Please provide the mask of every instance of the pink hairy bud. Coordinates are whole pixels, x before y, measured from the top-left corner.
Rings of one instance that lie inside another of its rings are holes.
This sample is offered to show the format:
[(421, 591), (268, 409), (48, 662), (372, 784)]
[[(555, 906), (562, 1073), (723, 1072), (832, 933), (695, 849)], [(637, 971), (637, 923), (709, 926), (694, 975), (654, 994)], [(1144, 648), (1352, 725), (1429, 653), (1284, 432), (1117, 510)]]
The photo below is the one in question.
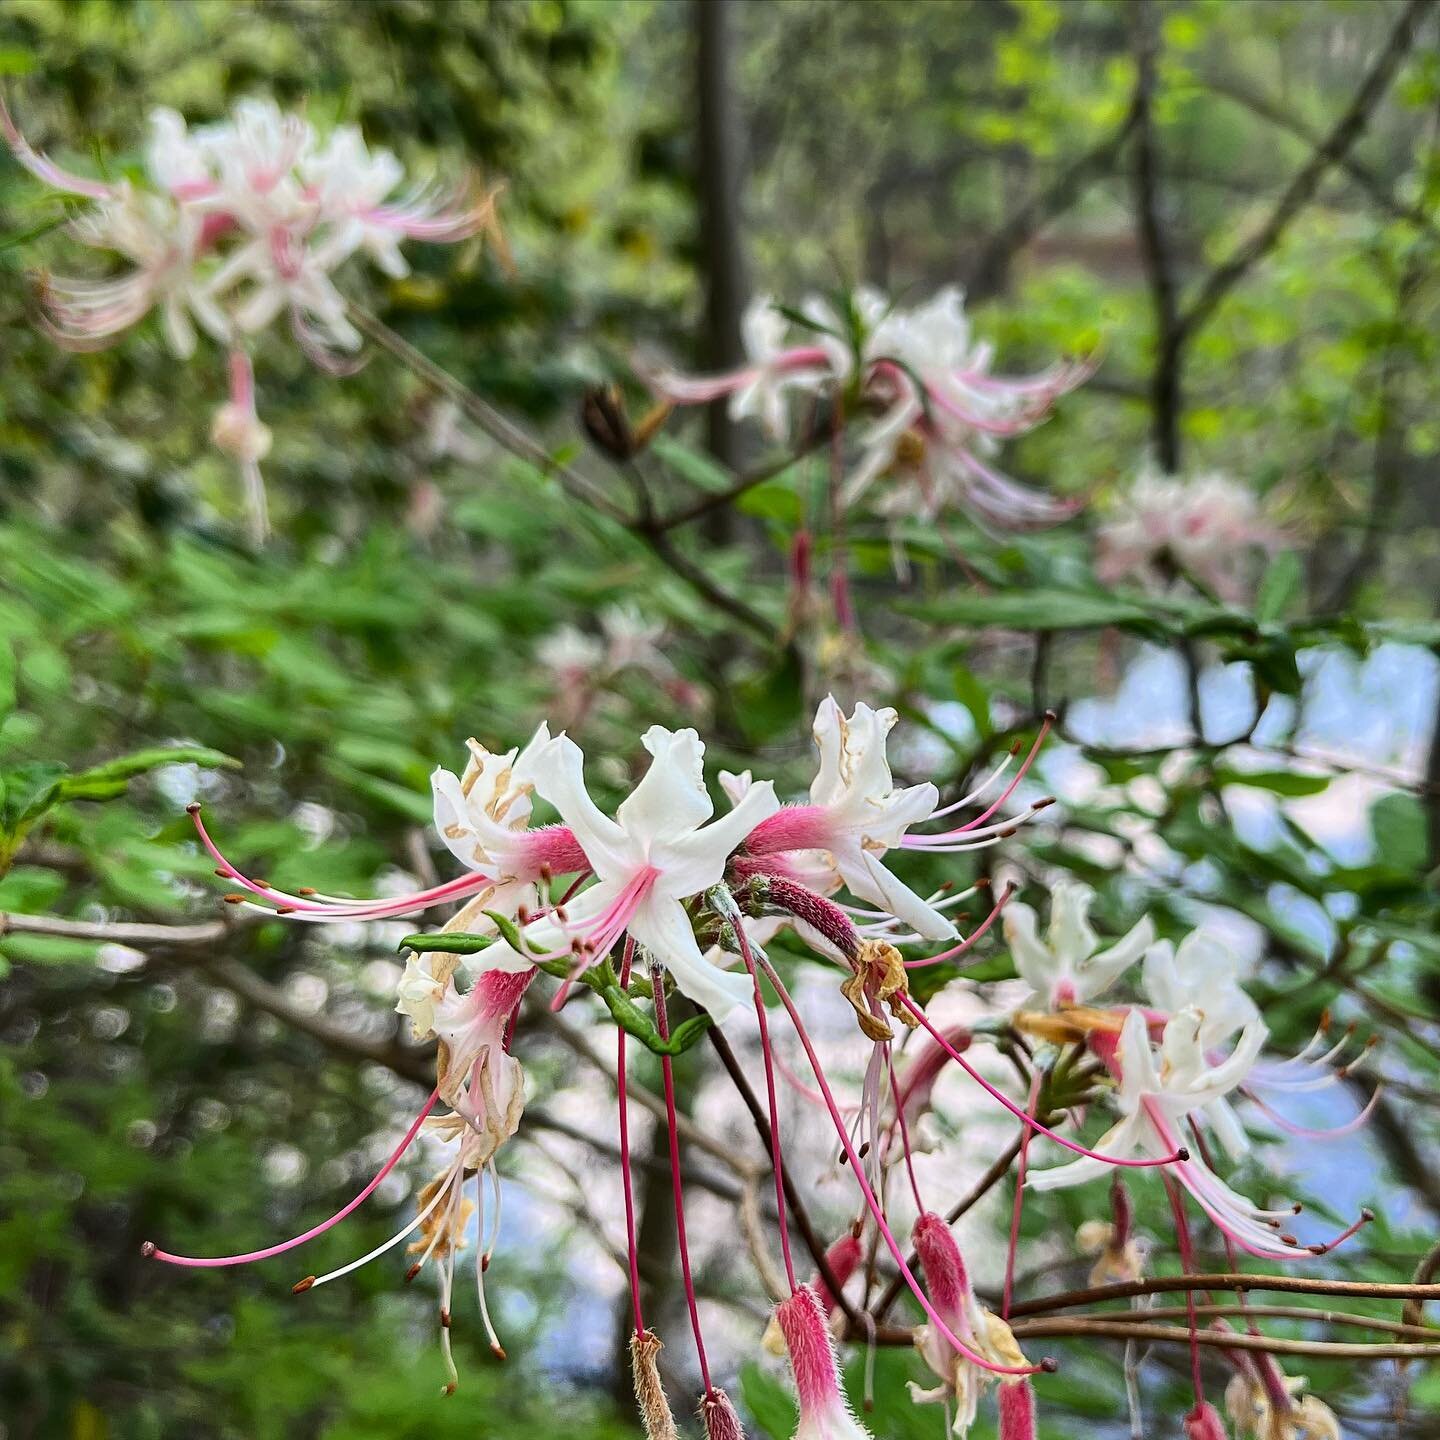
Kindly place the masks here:
[(964, 1312), (970, 1293), (968, 1274), (959, 1248), (949, 1227), (940, 1216), (932, 1212), (924, 1212), (914, 1226), (913, 1242), (922, 1265), (927, 1288), (935, 1308), (952, 1329), (964, 1324)]
[[(852, 1231), (848, 1231), (826, 1251), (826, 1261), (837, 1284), (842, 1288), (854, 1273), (863, 1257), (863, 1248), (859, 1237)], [(822, 1277), (817, 1276), (814, 1287), (822, 1309), (827, 1316), (839, 1305), (839, 1296), (832, 1293)]]
[(717, 1387), (712, 1387), (701, 1400), (700, 1415), (707, 1440), (745, 1440), (743, 1429), (731, 1402), (725, 1392)]
[(999, 1440), (1036, 1440), (1037, 1433), (1034, 1395), (1029, 1381), (1002, 1383), (999, 1394)]
[(1185, 1440), (1228, 1440), (1222, 1420), (1217, 1411), (1207, 1402), (1201, 1401), (1186, 1417), (1184, 1423)]

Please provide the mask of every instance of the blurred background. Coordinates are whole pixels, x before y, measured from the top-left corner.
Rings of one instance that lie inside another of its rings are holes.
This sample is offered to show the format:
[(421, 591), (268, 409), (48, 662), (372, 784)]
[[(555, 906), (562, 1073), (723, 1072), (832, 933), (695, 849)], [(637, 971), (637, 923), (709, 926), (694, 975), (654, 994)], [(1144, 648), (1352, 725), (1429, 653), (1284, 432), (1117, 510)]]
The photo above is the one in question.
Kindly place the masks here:
[[(1439, 1220), (1440, 943), (1430, 874), (1440, 852), (1437, 625), (1440, 15), (1396, 0), (377, 0), (11, 1), (0, 12), (0, 75), (33, 142), (90, 174), (134, 164), (153, 105), (210, 122), (239, 97), (270, 94), (321, 124), (352, 120), (422, 174), (470, 167), (499, 182), (512, 266), (479, 245), (410, 247), (414, 273), (394, 282), (356, 269), (346, 293), (616, 496), (693, 504), (774, 448), (721, 416), (677, 416), (638, 461), (612, 464), (581, 424), (586, 392), (616, 381), (637, 418), (648, 403), (631, 367), (645, 353), (704, 370), (735, 363), (745, 302), (869, 281), (908, 303), (957, 282), (1006, 372), (1096, 350), (1099, 373), (1005, 457), (1011, 472), (1087, 502), (1083, 519), (1048, 535), (996, 539), (956, 518), (945, 535), (857, 521), (848, 542), (864, 637), (786, 613), (785, 572), (809, 479), (794, 467), (658, 547), (579, 504), (379, 348), (353, 377), (322, 375), (282, 336), (257, 348), (260, 411), (277, 438), (265, 469), (277, 539), (258, 554), (245, 544), (232, 466), (207, 443), (226, 380), (215, 349), (177, 365), (152, 320), (100, 354), (66, 354), (37, 328), (36, 272), (73, 269), (55, 200), (0, 156), (0, 774), (0, 1438), (629, 1436), (618, 1191), (610, 1080), (582, 1052), (612, 1034), (593, 1013), (521, 1037), (531, 1094), (522, 1139), (504, 1152), (505, 1213), (488, 1289), (510, 1360), (491, 1359), (469, 1295), (456, 1302), (460, 1392), (442, 1399), (433, 1291), (392, 1256), (321, 1292), (290, 1295), (303, 1270), (341, 1263), (397, 1229), (428, 1166), (408, 1160), (355, 1218), (295, 1265), (162, 1274), (139, 1258), (146, 1237), (202, 1254), (261, 1245), (335, 1209), (385, 1155), (430, 1082), (390, 1005), (405, 927), (217, 927), (218, 887), (182, 809), (201, 797), (232, 854), (278, 884), (362, 895), (450, 873), (428, 830), (430, 769), (461, 766), (467, 735), (505, 749), (549, 715), (586, 745), (599, 786), (625, 784), (646, 723), (697, 724), (718, 763), (809, 782), (808, 712), (824, 689), (900, 706), (905, 777), (958, 784), (1061, 701), (1065, 724), (1037, 774), (1063, 802), (1011, 861), (1022, 883), (1068, 870), (1101, 887), (1100, 928), (1118, 934), (1147, 910), (1167, 929), (1213, 914), (1254, 961), (1280, 1049), (1303, 1045), (1324, 1006), (1378, 1034), (1387, 1091), (1369, 1126), (1315, 1161), (1312, 1147), (1266, 1145), (1264, 1162), (1323, 1215), (1381, 1211), (1342, 1273), (1409, 1279)], [(1076, 615), (1094, 520), (1149, 456), (1178, 473), (1227, 472), (1256, 494), (1286, 541), (1245, 615), (1184, 632), (1148, 611)], [(765, 1302), (735, 1241), (733, 1181), (698, 1154), (693, 1216), (707, 1322), (752, 1434), (786, 1437), (794, 1420), (781, 1369), (759, 1347)], [(1433, 1435), (1440, 1382), (1421, 1368), (1323, 1362), (1307, 1372), (1354, 1436)], [(1044, 1435), (1128, 1436), (1120, 1353), (1055, 1343), (1066, 1367), (1041, 1388)], [(643, 1245), (673, 1384), (693, 1385), (674, 1275), (667, 1178), (645, 1170)], [(1010, 1135), (958, 1085), (935, 1121), (974, 1167), (920, 1157), (941, 1198), (960, 1194)], [(1029, 1284), (1083, 1283), (1081, 1191), (1028, 1210)], [(26, 810), (42, 787), (150, 745), (212, 746), (242, 766), (178, 763)], [(880, 1351), (871, 1382), (876, 1437), (941, 1437), (940, 1412), (908, 1405), (909, 1353)], [(683, 1081), (696, 1123), (727, 1146), (759, 1151), (709, 1052), (693, 1052)], [(850, 1210), (842, 1175), (789, 1094), (797, 1166), (833, 1234)], [(1187, 1377), (1182, 1349), (1147, 1365), (1157, 1435), (1178, 1434)], [(805, 996), (842, 1077), (856, 1082), (843, 1003), (820, 984)], [(1000, 1190), (960, 1230), (985, 1285), (1010, 1199)], [(94, 933), (8, 928), (3, 914), (66, 916)], [(1157, 1187), (1141, 1214), (1171, 1264)], [(940, 1000), (960, 1019), (981, 1003), (965, 985)], [(1310, 1123), (1353, 1114), (1347, 1086)]]

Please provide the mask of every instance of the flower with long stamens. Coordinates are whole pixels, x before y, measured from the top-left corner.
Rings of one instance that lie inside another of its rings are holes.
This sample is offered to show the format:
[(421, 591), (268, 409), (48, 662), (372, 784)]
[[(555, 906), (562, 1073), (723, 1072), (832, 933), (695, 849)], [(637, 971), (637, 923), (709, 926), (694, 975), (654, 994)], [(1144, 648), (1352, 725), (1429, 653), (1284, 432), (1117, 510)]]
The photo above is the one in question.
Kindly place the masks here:
[(892, 708), (876, 710), (860, 702), (848, 718), (832, 696), (819, 706), (813, 732), (819, 752), (819, 769), (810, 789), (810, 804), (787, 807), (756, 828), (746, 841), (745, 852), (754, 857), (781, 856), (791, 852), (824, 852), (829, 867), (852, 895), (876, 904), (927, 939), (950, 939), (957, 933), (950, 919), (895, 877), (881, 861), (887, 851), (899, 846), (908, 828), (929, 818), (938, 806), (938, 791), (930, 781), (902, 789), (895, 786), (886, 753), (886, 737), (899, 717)]
[(1247, 560), (1258, 549), (1274, 548), (1277, 532), (1264, 521), (1255, 495), (1222, 473), (1211, 472), (1188, 478), (1165, 475), (1149, 464), (1143, 468), (1097, 532), (1096, 574), (1107, 585), (1125, 578), (1136, 578), (1155, 588), (1164, 588), (1179, 572), (1226, 599), (1237, 600), (1244, 597)]
[(716, 968), (702, 954), (684, 903), (718, 883), (733, 852), (756, 827), (780, 808), (769, 781), (754, 785), (739, 804), (718, 818), (703, 782), (704, 747), (694, 729), (672, 731), (653, 725), (642, 738), (653, 760), (645, 776), (610, 819), (597, 807), (585, 788), (581, 748), (563, 734), (540, 748), (530, 765), (535, 791), (558, 811), (597, 879), (555, 912), (525, 927), (523, 950), (500, 941), (479, 955), (480, 967), (523, 970), (540, 958), (574, 954), (582, 966), (603, 956), (626, 933), (664, 965), (682, 992), (720, 1021), (751, 996), (748, 977)]
[(1086, 1003), (1105, 990), (1141, 957), (1154, 940), (1154, 924), (1146, 915), (1121, 939), (1104, 950), (1087, 917), (1095, 892), (1077, 881), (1061, 880), (1050, 892), (1050, 921), (1044, 941), (1038, 937), (1036, 912), (1028, 905), (1013, 901), (1006, 906), (1001, 924), (1019, 975), (1033, 987), (1029, 1004), (1039, 1003), (1050, 1009)]
[(869, 1433), (855, 1418), (842, 1389), (833, 1341), (824, 1310), (813, 1288), (803, 1284), (778, 1306), (774, 1314), (789, 1353), (798, 1407), (798, 1420), (793, 1440), (869, 1440)]
[(793, 325), (776, 306), (773, 296), (761, 295), (750, 300), (741, 319), (741, 339), (746, 359), (742, 368), (715, 377), (687, 377), (664, 366), (644, 365), (647, 379), (659, 395), (674, 405), (704, 404), (729, 396), (728, 412), (733, 419), (757, 418), (772, 437), (783, 438), (788, 428), (787, 398), (791, 392), (818, 392), (831, 378), (831, 357), (825, 346), (814, 344), (799, 346), (786, 344)]
[(463, 996), (450, 992), (435, 1008), (433, 1028), (440, 1045), (438, 1088), (441, 1094), (488, 1145), (488, 1152), (479, 1157), (484, 1164), (518, 1128), (524, 1103), (524, 1078), (519, 1062), (505, 1050), (505, 1031), (536, 971), (523, 972), (491, 971), (481, 975)]
[(729, 395), (734, 416), (759, 415), (773, 435), (786, 430), (788, 394), (829, 390), (838, 398), (853, 392), (860, 409), (872, 417), (859, 433), (860, 457), (845, 486), (845, 500), (856, 501), (882, 473), (893, 469), (901, 482), (881, 503), (882, 511), (933, 518), (943, 508), (956, 503), (984, 523), (1007, 529), (1053, 524), (1074, 513), (1075, 504), (1029, 489), (997, 471), (989, 461), (1003, 439), (1025, 433), (1040, 423), (1060, 396), (1082, 383), (1092, 371), (1088, 364), (1061, 364), (1033, 377), (1014, 378), (992, 375), (993, 347), (973, 338), (960, 289), (948, 285), (923, 305), (905, 310), (874, 289), (864, 286), (838, 302), (810, 296), (792, 320), (764, 296), (747, 311), (744, 326), (746, 365), (723, 375), (694, 378), (651, 367), (648, 379), (671, 404), (698, 405)]
[[(99, 348), (156, 310), (169, 348), (184, 359), (196, 349), (196, 325), (229, 350), (284, 315), (306, 356), (329, 370), (354, 368), (349, 358), (362, 343), (332, 274), (352, 256), (362, 251), (389, 276), (407, 273), (400, 246), (406, 238), (449, 243), (486, 231), (494, 235), (494, 192), (474, 200), (420, 186), (391, 199), (405, 176), (391, 152), (368, 149), (355, 126), (339, 126), (322, 139), (302, 115), (285, 113), (271, 100), (241, 99), (226, 120), (191, 131), (176, 111), (154, 110), (141, 181), (109, 184), (70, 174), (29, 146), (0, 98), (0, 129), (19, 163), (52, 189), (93, 202), (69, 227), (74, 238), (91, 249), (117, 254), (129, 265), (125, 274), (96, 280), (46, 276), (43, 288), (50, 332), (60, 344), (79, 349)], [(254, 417), (253, 380), (242, 395), (232, 378), (231, 399), (215, 419), (214, 441), (241, 462), (253, 524), (259, 535), (263, 516), (254, 497), (268, 433)]]
[[(1108, 1059), (1120, 1082), (1115, 1097), (1124, 1117), (1094, 1145), (1095, 1157), (1029, 1173), (1030, 1188), (1041, 1191), (1082, 1183), (1106, 1173), (1106, 1162), (1135, 1155), (1162, 1156), (1180, 1150), (1180, 1126), (1188, 1117), (1242, 1085), (1254, 1065), (1269, 1032), (1259, 1019), (1245, 1026), (1232, 1053), (1213, 1064), (1199, 1043), (1203, 1018), (1194, 1010), (1183, 1011), (1166, 1023), (1158, 1061), (1151, 1047), (1148, 1019), (1139, 1009), (1131, 1009)], [(1260, 1258), (1289, 1259), (1305, 1251), (1294, 1237), (1280, 1232), (1281, 1220), (1296, 1213), (1293, 1206), (1280, 1210), (1262, 1210), (1230, 1187), (1198, 1156), (1186, 1156), (1172, 1171), (1217, 1227), (1244, 1251)], [(1358, 1230), (1368, 1217), (1368, 1212), (1332, 1242), (1307, 1248), (1313, 1253), (1324, 1253)]]
[[(958, 1245), (943, 1218), (927, 1211), (916, 1220), (913, 1239), (931, 1302), (948, 1327), (994, 1366), (1021, 1367), (1027, 1363), (1008, 1325), (976, 1301)], [(931, 1325), (916, 1330), (915, 1345), (922, 1358), (942, 1383), (938, 1388), (928, 1391), (912, 1382), (908, 1388), (916, 1403), (942, 1402), (955, 1404), (953, 1431), (964, 1438), (974, 1421), (984, 1389), (997, 1378), (995, 1372), (976, 1364), (971, 1357), (959, 1352)], [(1025, 1383), (1013, 1376), (1000, 1376), (1004, 1386)]]

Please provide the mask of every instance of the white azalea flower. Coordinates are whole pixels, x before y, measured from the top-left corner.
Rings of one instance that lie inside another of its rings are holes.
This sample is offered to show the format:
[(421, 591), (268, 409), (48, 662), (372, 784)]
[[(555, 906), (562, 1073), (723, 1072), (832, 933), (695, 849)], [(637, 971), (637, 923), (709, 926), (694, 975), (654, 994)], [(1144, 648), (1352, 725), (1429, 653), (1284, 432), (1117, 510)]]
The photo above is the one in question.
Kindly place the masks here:
[[(1254, 1066), (1269, 1032), (1258, 1018), (1246, 1026), (1232, 1054), (1212, 1065), (1198, 1041), (1204, 1018), (1195, 1010), (1183, 1010), (1166, 1024), (1157, 1067), (1144, 1012), (1131, 1008), (1125, 1020), (1118, 1047), (1120, 1078), (1115, 1101), (1125, 1117), (1092, 1147), (1104, 1157), (1127, 1158), (1139, 1154), (1161, 1159), (1182, 1148), (1178, 1126), (1187, 1116), (1236, 1090)], [(1072, 1163), (1031, 1171), (1026, 1182), (1036, 1190), (1049, 1190), (1111, 1175), (1113, 1168), (1102, 1159), (1082, 1158)], [(1199, 1163), (1193, 1160), (1178, 1168), (1181, 1178)]]
[(747, 851), (756, 856), (801, 852), (812, 858), (819, 851), (834, 879), (818, 888), (833, 890), (842, 884), (858, 899), (870, 901), (927, 939), (950, 939), (956, 934), (953, 924), (938, 909), (897, 878), (881, 862), (886, 852), (901, 845), (908, 828), (932, 817), (938, 805), (938, 789), (929, 781), (901, 789), (895, 786), (886, 752), (887, 737), (899, 717), (893, 708), (874, 709), (860, 702), (848, 718), (833, 697), (827, 697), (818, 708), (813, 733), (819, 752), (819, 768), (810, 790), (810, 804), (787, 808), (758, 828), (747, 843)]
[(524, 954), (499, 941), (476, 957), (480, 970), (529, 968), (535, 955), (569, 955), (576, 944), (598, 958), (626, 932), (670, 972), (682, 992), (720, 1021), (749, 997), (751, 984), (747, 975), (718, 970), (704, 960), (683, 902), (719, 883), (730, 855), (758, 823), (779, 810), (771, 782), (754, 785), (739, 805), (712, 822), (713, 804), (702, 781), (704, 747), (694, 729), (673, 731), (654, 725), (642, 739), (652, 758), (650, 769), (611, 819), (597, 808), (584, 786), (582, 750), (564, 734), (541, 747), (529, 766), (535, 790), (557, 810), (595, 873), (597, 882), (563, 908), (526, 926)]
[(1145, 952), (1154, 940), (1154, 926), (1148, 916), (1142, 918), (1120, 941), (1101, 951), (1099, 939), (1089, 924), (1088, 913), (1095, 896), (1090, 886), (1064, 879), (1052, 888), (1049, 925), (1043, 942), (1038, 936), (1036, 911), (1022, 902), (1010, 902), (1003, 911), (1003, 930), (1020, 976), (1032, 986), (1033, 994), (1029, 1003), (1041, 1003), (1048, 1008), (1086, 1003), (1106, 989)]

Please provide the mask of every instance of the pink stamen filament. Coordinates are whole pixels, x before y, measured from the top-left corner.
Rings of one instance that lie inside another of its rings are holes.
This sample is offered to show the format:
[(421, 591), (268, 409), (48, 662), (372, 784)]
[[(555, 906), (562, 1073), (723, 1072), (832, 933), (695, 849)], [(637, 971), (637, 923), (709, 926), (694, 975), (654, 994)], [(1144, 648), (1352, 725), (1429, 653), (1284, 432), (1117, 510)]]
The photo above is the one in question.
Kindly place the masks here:
[(930, 1021), (926, 1013), (907, 997), (901, 996), (901, 1003), (918, 1020), (954, 1061), (992, 1097), (1030, 1128), (1077, 1154), (1122, 1168), (1146, 1169), (1176, 1164), (1189, 1158), (1189, 1152), (1182, 1147), (1176, 1147), (1174, 1153), (1158, 1158), (1120, 1157), (1102, 1154), (1075, 1142), (1043, 1125), (982, 1076)]
[(1258, 1093), (1246, 1089), (1246, 1096), (1274, 1123), (1286, 1133), (1296, 1137), (1320, 1141), (1340, 1138), (1356, 1132), (1365, 1125), (1382, 1097), (1384, 1087), (1377, 1087), (1361, 1111), (1349, 1121), (1331, 1128), (1313, 1128), (1301, 1126), (1287, 1119), (1264, 1100)]
[[(672, 1058), (663, 1054), (661, 1060), (666, 1110), (673, 1197), (675, 1209), (677, 1238), (684, 1287), (704, 1390), (707, 1394), (713, 1388), (701, 1328), (689, 1254), (684, 1211), (683, 1188), (679, 1150), (678, 1125)], [(669, 1028), (664, 995), (664, 974), (659, 965), (652, 963), (651, 972), (656, 1027), (662, 1039), (669, 1039)]]
[[(1029, 751), (1007, 786), (981, 814), (965, 824), (946, 834), (951, 835), (961, 835), (975, 830), (991, 818), (1006, 802), (1022, 782), (1029, 771), (1055, 722), (1055, 716), (1050, 712), (1046, 712), (1041, 726)], [(922, 837), (926, 839), (945, 839), (946, 835)]]
[[(641, 1335), (645, 1332), (641, 1296), (634, 1197), (630, 1153), (627, 1077), (627, 1033), (623, 1027), (617, 1026), (617, 1079), (620, 1161), (625, 1212), (629, 1279), (635, 1334)], [(634, 938), (627, 938), (621, 965), (619, 981), (622, 990), (628, 986), (635, 948)]]
[(439, 1098), (439, 1090), (434, 1090), (396, 1148), (370, 1182), (351, 1200), (330, 1218), (295, 1237), (260, 1250), (223, 1257), (190, 1257), (163, 1251), (148, 1242), (141, 1248), (144, 1255), (173, 1265), (194, 1268), (221, 1268), (264, 1260), (291, 1250), (324, 1233), (345, 1219), (366, 1200), (385, 1179), (408, 1149)]
[(767, 1016), (753, 951), (740, 914), (733, 903), (728, 908), (728, 917), (736, 935), (742, 959), (751, 977), (765, 1073), (770, 1128), (772, 1171), (776, 1194), (777, 1216), (783, 1262), (792, 1296), (798, 1288), (791, 1250), (783, 1178), (783, 1164), (779, 1122), (777, 1092)]
[[(201, 843), (226, 876), (251, 892), (301, 919), (314, 919), (329, 922), (346, 919), (395, 918), (457, 898), (496, 883), (490, 876), (472, 873), (409, 895), (365, 901), (317, 895), (305, 896), (292, 895), (252, 880), (244, 874), (220, 851), (204, 824), (199, 804), (188, 807)], [(270, 907), (255, 907), (274, 913)]]
[[(1170, 1176), (1161, 1174), (1177, 1229), (1177, 1236), (1182, 1268), (1186, 1274), (1196, 1273), (1192, 1244), (1188, 1221), (1180, 1191)], [(1197, 1410), (1204, 1404), (1204, 1396), (1199, 1347), (1196, 1337), (1198, 1330), (1194, 1292), (1187, 1289), (1185, 1293), (1188, 1324), (1190, 1335), (1191, 1376)]]
[(906, 969), (919, 969), (954, 959), (968, 950), (989, 931), (1007, 903), (1016, 892), (1017, 888), (1012, 882), (1000, 896), (985, 919), (972, 933), (957, 945), (936, 955), (904, 961)]
[[(591, 922), (588, 934), (580, 940), (572, 973), (562, 982), (551, 1003), (551, 1010), (557, 1012), (562, 1008), (574, 983), (596, 958), (607, 954), (625, 931), (635, 912), (661, 873), (656, 868), (647, 866), (638, 870), (608, 908)], [(571, 952), (571, 946), (531, 957), (541, 962), (559, 958)]]
[(889, 1075), (891, 1091), (895, 1108), (896, 1124), (901, 1141), (904, 1163), (916, 1208), (922, 1215), (926, 1210), (921, 1195), (915, 1170), (904, 1105), (893, 1063), (889, 1068)]
[(1055, 1368), (1053, 1363), (1030, 1366), (999, 1366), (973, 1350), (953, 1332), (934, 1308), (912, 1271), (865, 1176), (861, 1159), (852, 1144), (817, 1055), (792, 998), (763, 951), (756, 959), (788, 1013), (806, 1054), (849, 1162), (849, 1166), (877, 1228), (908, 1287), (941, 1337), (967, 1360), (985, 1370), (1002, 1375), (1028, 1375)]

